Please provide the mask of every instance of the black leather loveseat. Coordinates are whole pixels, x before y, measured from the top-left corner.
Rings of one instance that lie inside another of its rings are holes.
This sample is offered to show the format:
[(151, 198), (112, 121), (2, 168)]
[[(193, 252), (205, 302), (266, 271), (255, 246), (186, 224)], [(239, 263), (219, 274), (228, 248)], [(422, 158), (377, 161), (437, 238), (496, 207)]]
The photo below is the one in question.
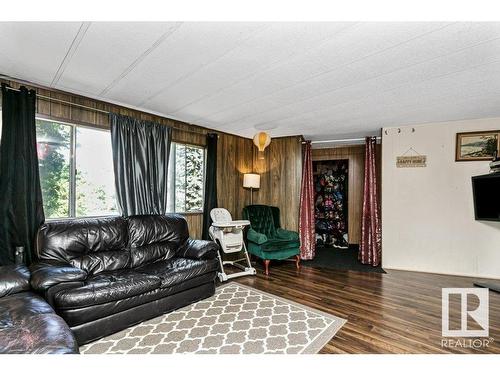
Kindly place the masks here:
[(45, 224), (39, 230), (37, 249), (39, 261), (31, 266), (31, 286), (45, 298), (68, 324), (80, 345), (114, 333), (135, 324), (213, 295), (215, 291), (215, 280), (218, 267), (217, 256), (217, 245), (213, 242), (190, 239), (186, 219), (177, 215), (149, 215), (125, 218), (113, 217), (53, 221)]
[(0, 354), (75, 354), (79, 352), (78, 345), (70, 329), (61, 317), (56, 314), (51, 306), (40, 296), (30, 290), (30, 274), (28, 269), (21, 265), (0, 266)]

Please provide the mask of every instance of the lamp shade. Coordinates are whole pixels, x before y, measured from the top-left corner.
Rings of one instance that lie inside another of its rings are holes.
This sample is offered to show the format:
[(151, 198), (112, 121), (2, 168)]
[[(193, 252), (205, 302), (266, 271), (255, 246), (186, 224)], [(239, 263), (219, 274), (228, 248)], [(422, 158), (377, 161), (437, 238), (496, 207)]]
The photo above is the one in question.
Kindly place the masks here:
[(265, 132), (259, 132), (254, 136), (253, 140), (254, 144), (258, 147), (259, 152), (263, 152), (268, 145), (269, 145), (271, 141), (271, 137)]
[(243, 187), (248, 188), (260, 189), (260, 175), (258, 174), (244, 174), (243, 179)]

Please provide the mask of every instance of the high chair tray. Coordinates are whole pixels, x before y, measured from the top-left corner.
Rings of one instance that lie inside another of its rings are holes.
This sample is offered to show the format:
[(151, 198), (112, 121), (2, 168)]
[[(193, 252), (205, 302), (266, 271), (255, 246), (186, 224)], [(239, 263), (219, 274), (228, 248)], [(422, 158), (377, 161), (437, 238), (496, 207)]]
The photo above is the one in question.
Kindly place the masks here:
[(236, 221), (222, 222), (213, 222), (211, 226), (223, 228), (232, 227), (242, 227), (250, 225), (250, 221), (246, 220), (234, 220)]

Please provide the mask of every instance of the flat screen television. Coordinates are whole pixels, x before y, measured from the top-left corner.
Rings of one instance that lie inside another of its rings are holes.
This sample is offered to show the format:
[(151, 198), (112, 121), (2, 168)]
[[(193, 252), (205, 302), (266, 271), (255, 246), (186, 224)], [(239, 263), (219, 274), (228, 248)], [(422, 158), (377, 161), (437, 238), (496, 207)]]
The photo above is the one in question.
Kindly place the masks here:
[(492, 173), (486, 175), (476, 176), (472, 177), (473, 197), (474, 201), (475, 219), (483, 221), (500, 221), (500, 173)]

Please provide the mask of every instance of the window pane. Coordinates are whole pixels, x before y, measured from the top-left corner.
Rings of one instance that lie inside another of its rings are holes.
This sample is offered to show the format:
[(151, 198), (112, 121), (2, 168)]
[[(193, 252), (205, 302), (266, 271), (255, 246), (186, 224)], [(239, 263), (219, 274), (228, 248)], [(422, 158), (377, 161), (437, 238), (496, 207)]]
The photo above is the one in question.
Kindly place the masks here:
[(175, 210), (175, 212), (195, 212), (203, 210), (204, 161), (204, 149), (199, 147), (173, 143), (171, 148), (169, 180), (169, 210)]
[(175, 159), (176, 157), (175, 166), (175, 212), (186, 212), (185, 202), (186, 178), (186, 147), (183, 145), (177, 144), (175, 148)]
[(198, 211), (203, 211), (203, 193), (204, 171), (204, 149), (197, 147), (186, 146), (186, 168), (186, 175), (185, 200), (185, 212)]
[(51, 121), (36, 120), (37, 150), (39, 162), (40, 179), (43, 199), (44, 210), (46, 218), (69, 217), (70, 169), (70, 157), (71, 127)]
[(115, 197), (114, 176), (112, 158), (111, 140), (109, 132), (80, 127), (76, 127), (76, 149), (75, 153), (76, 171), (76, 216), (96, 216), (113, 214), (117, 212)]

